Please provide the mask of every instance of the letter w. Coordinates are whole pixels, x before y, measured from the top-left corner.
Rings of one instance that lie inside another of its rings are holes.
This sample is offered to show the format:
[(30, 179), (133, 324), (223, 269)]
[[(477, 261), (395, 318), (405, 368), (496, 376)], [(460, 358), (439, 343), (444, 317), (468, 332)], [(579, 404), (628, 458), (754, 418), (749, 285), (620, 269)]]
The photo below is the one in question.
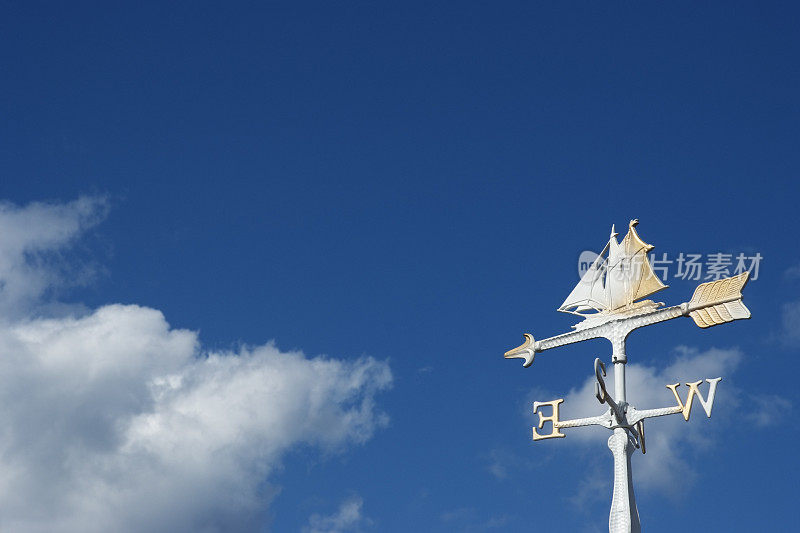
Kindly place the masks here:
[(694, 397), (696, 395), (708, 417), (710, 418), (714, 400), (716, 388), (718, 383), (722, 378), (717, 378), (704, 380), (710, 384), (708, 398), (704, 400), (698, 388), (702, 381), (698, 381), (686, 384), (689, 388), (688, 396), (685, 405), (677, 392), (678, 383), (666, 386), (673, 393), (686, 421), (690, 420), (689, 419)]

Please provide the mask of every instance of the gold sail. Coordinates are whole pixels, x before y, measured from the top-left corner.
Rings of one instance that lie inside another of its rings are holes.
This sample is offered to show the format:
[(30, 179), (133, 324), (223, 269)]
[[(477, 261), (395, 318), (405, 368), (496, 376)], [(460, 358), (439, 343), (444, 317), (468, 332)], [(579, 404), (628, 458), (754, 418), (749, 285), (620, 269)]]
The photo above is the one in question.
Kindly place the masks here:
[(646, 243), (640, 238), (635, 228), (638, 223), (637, 218), (629, 222), (629, 230), (622, 243), (625, 250), (625, 254), (630, 262), (631, 274), (630, 278), (631, 284), (629, 289), (630, 303), (645, 297), (668, 287), (658, 277), (653, 270), (647, 254), (654, 246)]
[(637, 289), (633, 297), (633, 301), (639, 300), (666, 288), (669, 287), (660, 280), (653, 270), (648, 258), (645, 254), (643, 258), (641, 275)]
[(630, 258), (644, 249), (645, 254), (654, 248), (654, 246), (646, 243), (640, 238), (635, 228), (638, 223), (638, 219), (634, 219), (629, 222), (629, 228), (628, 232), (623, 240), (623, 244), (626, 253)]

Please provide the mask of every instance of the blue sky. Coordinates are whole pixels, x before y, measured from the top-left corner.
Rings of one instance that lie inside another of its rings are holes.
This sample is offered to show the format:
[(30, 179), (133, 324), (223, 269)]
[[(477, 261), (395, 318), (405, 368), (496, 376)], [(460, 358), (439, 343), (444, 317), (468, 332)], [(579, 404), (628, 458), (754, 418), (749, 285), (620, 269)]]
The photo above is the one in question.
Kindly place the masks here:
[[(754, 318), (703, 331), (685, 318), (634, 332), (627, 347), (646, 401), (673, 403), (666, 383), (723, 375), (711, 419), (649, 422), (650, 452), (632, 459), (640, 513), (646, 531), (671, 531), (680, 526), (744, 532), (763, 527), (764, 507), (776, 532), (796, 525), (797, 357), (800, 341), (800, 256), (796, 250), (798, 216), (798, 8), (790, 3), (553, 4), (539, 3), (203, 3), (32, 3), (5, 5), (0, 21), (4, 70), (0, 129), (2, 286), (3, 425), (0, 491), (0, 526), (15, 531), (161, 530), (368, 531), (604, 531), (611, 494), (611, 458), (602, 433), (575, 429), (563, 440), (531, 443), (531, 401), (566, 397), (575, 417), (601, 413), (586, 385), (595, 356), (610, 360), (610, 346), (602, 339), (543, 353), (528, 370), (501, 357), (529, 332), (539, 339), (566, 331), (574, 320), (555, 311), (574, 285), (579, 251), (603, 247), (611, 225), (639, 218), (642, 238), (673, 259), (681, 253), (762, 254), (759, 276), (744, 292)], [(676, 278), (671, 270), (661, 300), (673, 305), (688, 300), (698, 282)]]

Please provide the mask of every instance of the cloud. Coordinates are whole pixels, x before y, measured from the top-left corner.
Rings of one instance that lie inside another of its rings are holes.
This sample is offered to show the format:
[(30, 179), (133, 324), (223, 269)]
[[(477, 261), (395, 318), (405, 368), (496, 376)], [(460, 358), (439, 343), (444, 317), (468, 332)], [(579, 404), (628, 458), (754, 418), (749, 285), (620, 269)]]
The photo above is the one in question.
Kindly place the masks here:
[(542, 464), (543, 459), (534, 460), (524, 454), (520, 454), (503, 447), (504, 448), (495, 448), (490, 451), (487, 457), (488, 461), (487, 469), (492, 476), (499, 480), (503, 480), (509, 478), (510, 474), (533, 470)]
[(440, 513), (440, 521), (453, 531), (476, 532), (503, 529), (507, 526), (510, 517), (506, 515), (499, 515), (491, 516), (487, 519), (481, 518), (477, 510), (472, 507), (462, 507)]
[(794, 301), (783, 304), (782, 309), (781, 323), (782, 327), (781, 340), (788, 346), (800, 346), (800, 301)]
[(800, 279), (800, 264), (796, 264), (788, 268), (784, 271), (783, 276), (786, 279), (792, 280), (796, 279)]
[(759, 428), (764, 428), (777, 425), (784, 422), (790, 418), (793, 406), (790, 400), (781, 396), (773, 394), (763, 394), (761, 395), (751, 395), (748, 399), (748, 409), (746, 417), (747, 421)]
[(362, 515), (363, 499), (359, 497), (352, 497), (342, 502), (336, 513), (328, 516), (322, 516), (316, 513), (310, 517), (308, 525), (303, 530), (304, 533), (341, 533), (361, 530), (362, 526), (368, 525), (371, 521)]
[(364, 442), (388, 421), (375, 403), (375, 395), (391, 386), (392, 378), (388, 364), (369, 357), (346, 360), (281, 351), (273, 344), (243, 347), (234, 352), (204, 350), (195, 331), (172, 328), (159, 310), (133, 305), (107, 305), (79, 315), (48, 317), (30, 311), (46, 301), (49, 289), (59, 286), (61, 276), (57, 256), (103, 215), (105, 202), (95, 199), (83, 199), (67, 204), (0, 205), (0, 280), (0, 310), (18, 304), (29, 313), (7, 316), (0, 324), (0, 530), (20, 532), (251, 531), (260, 528), (259, 520), (277, 489), (267, 482), (288, 451), (307, 446), (330, 454)]
[(19, 207), (7, 202), (0, 202), (0, 276), (0, 316), (7, 318), (18, 318), (24, 316), (50, 292), (59, 287), (84, 281), (89, 272), (84, 264), (81, 270), (62, 256), (82, 233), (102, 220), (108, 211), (108, 201), (102, 197), (83, 197), (66, 204), (36, 202), (24, 207)]
[(609, 489), (613, 485), (608, 475), (608, 470), (602, 468), (597, 464), (593, 464), (579, 483), (576, 492), (566, 499), (574, 509), (584, 512), (589, 508), (588, 504), (602, 498), (607, 498)]
[(509, 452), (499, 449), (494, 449), (490, 451), (489, 457), (490, 461), (488, 467), (489, 472), (497, 479), (506, 479), (508, 476), (508, 470), (514, 463), (515, 456), (514, 456)]
[[(634, 457), (633, 471), (636, 490), (652, 491), (676, 498), (694, 476), (691, 458), (712, 446), (714, 427), (709, 425), (704, 412), (696, 400), (688, 424), (681, 416), (673, 415), (645, 420), (647, 454), (643, 456), (637, 453)], [(713, 413), (724, 419), (738, 403), (737, 397), (739, 393), (726, 378), (731, 375), (741, 361), (742, 355), (738, 349), (712, 349), (702, 352), (688, 347), (679, 347), (672, 362), (662, 369), (642, 364), (628, 364), (626, 370), (627, 396), (631, 404), (641, 410), (675, 405), (675, 398), (665, 385), (681, 382), (679, 392), (685, 401), (687, 388), (682, 384), (707, 378), (724, 377), (718, 388)], [(601, 414), (606, 407), (599, 404), (594, 395), (595, 378), (592, 374), (580, 388), (571, 390), (562, 405), (561, 418), (565, 420)], [(566, 441), (582, 447), (589, 443), (593, 449), (606, 444), (610, 431), (596, 426), (568, 430)], [(581, 499), (600, 483), (595, 479), (600, 473), (589, 468)], [(610, 368), (606, 381), (608, 391), (614, 391), (614, 368)], [(706, 398), (708, 384), (703, 384), (701, 390)], [(610, 460), (609, 453), (602, 458)]]

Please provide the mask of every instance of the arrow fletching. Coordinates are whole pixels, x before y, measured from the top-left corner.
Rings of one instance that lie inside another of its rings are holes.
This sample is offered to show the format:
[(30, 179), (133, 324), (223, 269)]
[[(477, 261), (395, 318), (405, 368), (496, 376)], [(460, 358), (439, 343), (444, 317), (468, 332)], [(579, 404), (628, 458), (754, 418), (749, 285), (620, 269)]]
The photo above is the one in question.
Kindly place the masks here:
[(752, 316), (749, 310), (742, 301), (742, 290), (749, 278), (749, 272), (744, 272), (736, 276), (701, 284), (696, 289), (688, 305), (688, 314), (700, 328), (706, 328), (740, 319), (748, 319)]

